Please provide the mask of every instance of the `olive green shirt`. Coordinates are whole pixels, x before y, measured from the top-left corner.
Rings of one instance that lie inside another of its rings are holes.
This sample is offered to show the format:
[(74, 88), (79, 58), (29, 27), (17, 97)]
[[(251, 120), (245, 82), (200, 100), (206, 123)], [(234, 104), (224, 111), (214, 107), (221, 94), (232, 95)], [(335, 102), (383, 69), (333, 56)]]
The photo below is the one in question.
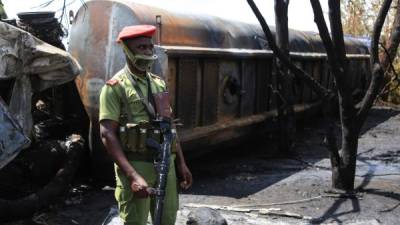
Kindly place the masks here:
[[(110, 79), (114, 82), (109, 82), (102, 88), (100, 96), (99, 121), (106, 119), (112, 120), (121, 123), (120, 118), (123, 102), (121, 90), (125, 91), (129, 103), (128, 112), (126, 113), (131, 113), (133, 121), (128, 121), (131, 123), (149, 122), (149, 116), (144, 104), (143, 103), (131, 82), (128, 78), (128, 76), (132, 76), (143, 94), (144, 98), (148, 98), (148, 84), (145, 78), (142, 78), (132, 73), (126, 65), (125, 67)], [(149, 72), (145, 75), (149, 78), (152, 92), (157, 93), (166, 91), (166, 83), (159, 77)], [(122, 86), (122, 89), (118, 85)]]

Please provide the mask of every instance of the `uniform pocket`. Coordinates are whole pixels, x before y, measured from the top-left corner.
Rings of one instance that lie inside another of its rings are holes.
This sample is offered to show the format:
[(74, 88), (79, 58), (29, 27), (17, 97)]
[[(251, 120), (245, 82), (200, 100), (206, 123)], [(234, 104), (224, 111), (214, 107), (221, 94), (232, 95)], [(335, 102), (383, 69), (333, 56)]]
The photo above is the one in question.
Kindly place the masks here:
[(136, 126), (135, 128), (127, 129), (127, 146), (128, 151), (135, 152), (139, 151), (139, 146), (138, 142), (139, 142), (138, 132), (138, 128)]
[(122, 147), (127, 148), (128, 148), (128, 130), (125, 126), (121, 126), (119, 132), (120, 144), (121, 142)]
[(148, 129), (139, 127), (137, 133), (138, 131), (138, 138), (137, 143), (138, 141), (137, 147), (137, 151), (140, 152), (144, 152), (146, 149), (146, 141)]
[(129, 104), (130, 103), (132, 107), (139, 107), (143, 106), (142, 100), (139, 98), (135, 99), (129, 100)]
[(129, 103), (130, 104), (136, 106), (143, 103), (140, 102), (142, 101), (140, 97), (141, 96), (138, 96), (136, 92), (132, 91), (130, 93), (129, 91), (127, 95)]
[(137, 116), (138, 113), (142, 113), (144, 109), (145, 110), (142, 100), (134, 90), (131, 90), (127, 92), (127, 96), (129, 104), (129, 108), (132, 114), (136, 116)]

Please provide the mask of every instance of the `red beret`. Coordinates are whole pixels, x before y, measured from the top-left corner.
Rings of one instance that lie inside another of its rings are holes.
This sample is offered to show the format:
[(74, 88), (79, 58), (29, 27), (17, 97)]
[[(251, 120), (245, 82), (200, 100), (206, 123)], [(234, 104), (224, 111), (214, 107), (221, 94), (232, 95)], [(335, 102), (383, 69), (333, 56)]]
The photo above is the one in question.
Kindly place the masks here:
[(152, 37), (156, 30), (156, 27), (151, 25), (136, 25), (132, 26), (125, 26), (119, 34), (117, 40), (118, 43), (122, 41), (122, 40), (134, 38), (141, 36), (150, 37)]

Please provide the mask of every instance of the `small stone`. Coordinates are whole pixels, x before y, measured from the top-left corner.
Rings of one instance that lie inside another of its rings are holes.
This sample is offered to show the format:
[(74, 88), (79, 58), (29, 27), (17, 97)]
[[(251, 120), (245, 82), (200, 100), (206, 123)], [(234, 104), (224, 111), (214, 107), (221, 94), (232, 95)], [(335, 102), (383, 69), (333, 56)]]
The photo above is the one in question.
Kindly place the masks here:
[(227, 225), (227, 222), (225, 218), (216, 210), (204, 207), (195, 210), (189, 213), (188, 218), (187, 225)]

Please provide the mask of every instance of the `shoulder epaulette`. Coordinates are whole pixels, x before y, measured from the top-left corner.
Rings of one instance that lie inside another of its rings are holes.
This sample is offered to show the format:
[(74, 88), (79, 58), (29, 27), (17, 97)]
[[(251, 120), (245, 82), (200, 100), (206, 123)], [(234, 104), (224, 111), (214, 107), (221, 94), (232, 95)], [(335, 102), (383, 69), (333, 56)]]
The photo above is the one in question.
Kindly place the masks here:
[(119, 80), (114, 78), (111, 79), (106, 82), (107, 85), (113, 86), (119, 83)]
[(152, 73), (150, 73), (150, 76), (153, 78), (163, 80), (163, 78), (161, 78), (161, 77), (156, 75)]

